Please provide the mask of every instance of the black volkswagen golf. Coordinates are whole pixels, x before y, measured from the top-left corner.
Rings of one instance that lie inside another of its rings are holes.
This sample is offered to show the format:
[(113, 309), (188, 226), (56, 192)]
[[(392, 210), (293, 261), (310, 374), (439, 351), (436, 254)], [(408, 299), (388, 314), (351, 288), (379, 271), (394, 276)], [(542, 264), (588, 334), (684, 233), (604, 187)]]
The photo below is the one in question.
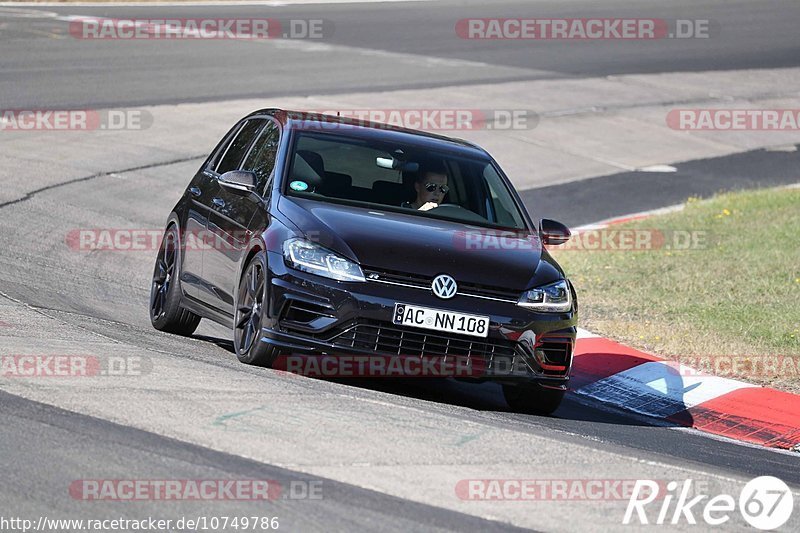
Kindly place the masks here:
[(466, 141), (384, 125), (322, 115), (271, 109), (251, 113), (232, 128), (204, 163), (169, 216), (154, 272), (150, 302), (151, 321), (158, 330), (190, 336), (204, 317), (232, 328), (236, 356), (244, 363), (269, 366), (281, 357), (352, 356), (463, 363), (468, 370), (453, 377), (500, 382), (508, 405), (521, 412), (550, 413), (558, 407), (567, 385), (576, 333), (577, 301), (573, 286), (544, 246), (561, 244), (571, 236), (566, 226), (544, 218), (536, 228), (507, 177), (486, 151)]

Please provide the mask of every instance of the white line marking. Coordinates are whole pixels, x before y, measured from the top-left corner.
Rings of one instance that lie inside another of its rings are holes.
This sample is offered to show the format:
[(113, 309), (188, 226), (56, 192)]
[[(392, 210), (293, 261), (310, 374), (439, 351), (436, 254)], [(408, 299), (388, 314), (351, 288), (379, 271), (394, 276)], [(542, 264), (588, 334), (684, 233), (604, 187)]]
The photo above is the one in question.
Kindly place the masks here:
[(754, 388), (758, 386), (726, 378), (708, 375), (676, 362), (666, 361), (657, 361), (642, 364), (580, 388), (575, 393), (593, 398), (599, 401), (621, 406), (632, 411), (654, 417), (664, 418), (734, 391), (745, 388)]
[(546, 72), (533, 69), (514, 67), (507, 67), (476, 61), (460, 59), (433, 57), (431, 56), (355, 47), (347, 45), (334, 44), (302, 39), (278, 39), (268, 39), (243, 41), (247, 43), (270, 45), (284, 49), (290, 49), (309, 53), (328, 52), (344, 52), (348, 54), (355, 54), (366, 57), (384, 58), (396, 62), (401, 62), (418, 67), (425, 67), (434, 69), (444, 67), (471, 67), (483, 69), (499, 67), (528, 72)]
[(652, 165), (637, 169), (637, 171), (643, 172), (664, 173), (673, 173), (677, 171), (676, 167), (668, 165)]
[(601, 336), (579, 327), (578, 329), (577, 327), (577, 339), (598, 338), (602, 338)]
[(764, 151), (773, 152), (796, 152), (797, 150), (796, 145), (783, 145), (779, 146), (774, 146), (766, 147)]
[(673, 213), (683, 210), (685, 208), (685, 204), (676, 204), (671, 206), (624, 215), (603, 220), (590, 224), (579, 226), (573, 229), (573, 231), (578, 233), (583, 231), (601, 229), (619, 221), (631, 218), (643, 218), (651, 216)]
[[(0, 11), (0, 17), (9, 18), (55, 18), (58, 14), (54, 12), (24, 9), (6, 8), (2, 8)], [(0, 4), (1, 7), (9, 4)], [(14, 5), (20, 5), (19, 3)]]
[[(672, 423), (638, 413), (632, 413), (619, 406), (597, 402), (591, 398), (578, 395), (573, 395), (571, 399), (581, 405), (609, 413), (618, 415), (622, 414), (636, 421), (673, 431), (688, 433), (697, 436), (736, 445), (764, 451), (797, 457), (795, 452), (779, 448), (767, 448), (762, 445), (743, 441), (722, 435), (706, 432), (695, 427), (677, 426)], [(564, 430), (557, 431), (606, 444), (610, 441)]]

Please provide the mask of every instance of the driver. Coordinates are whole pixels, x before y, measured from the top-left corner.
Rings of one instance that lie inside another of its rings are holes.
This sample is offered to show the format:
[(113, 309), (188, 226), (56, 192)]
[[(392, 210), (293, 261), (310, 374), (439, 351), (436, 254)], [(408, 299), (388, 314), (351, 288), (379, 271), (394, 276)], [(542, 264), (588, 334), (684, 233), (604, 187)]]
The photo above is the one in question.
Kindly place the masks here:
[(404, 207), (425, 211), (438, 207), (449, 190), (447, 174), (443, 164), (432, 164), (421, 169), (416, 178), (414, 183), (414, 187), (416, 194), (416, 199), (412, 202), (405, 202), (401, 205)]

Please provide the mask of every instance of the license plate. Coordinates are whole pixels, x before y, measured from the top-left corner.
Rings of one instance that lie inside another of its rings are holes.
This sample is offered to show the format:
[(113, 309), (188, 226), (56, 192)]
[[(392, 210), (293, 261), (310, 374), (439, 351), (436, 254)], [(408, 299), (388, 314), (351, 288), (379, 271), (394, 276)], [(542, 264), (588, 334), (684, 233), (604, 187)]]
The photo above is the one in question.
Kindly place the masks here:
[(408, 304), (396, 303), (394, 311), (393, 321), (394, 325), (410, 326), (444, 332), (455, 333), (479, 337), (488, 337), (489, 317), (466, 314), (417, 306)]

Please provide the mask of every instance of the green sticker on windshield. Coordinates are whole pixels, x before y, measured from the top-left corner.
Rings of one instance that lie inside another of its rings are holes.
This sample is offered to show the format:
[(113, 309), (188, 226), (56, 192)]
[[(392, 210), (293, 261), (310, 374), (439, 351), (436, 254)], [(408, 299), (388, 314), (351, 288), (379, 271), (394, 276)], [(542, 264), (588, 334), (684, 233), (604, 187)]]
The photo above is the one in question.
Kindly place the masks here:
[(308, 188), (308, 184), (302, 181), (292, 181), (290, 184), (290, 188), (295, 191), (306, 191)]

